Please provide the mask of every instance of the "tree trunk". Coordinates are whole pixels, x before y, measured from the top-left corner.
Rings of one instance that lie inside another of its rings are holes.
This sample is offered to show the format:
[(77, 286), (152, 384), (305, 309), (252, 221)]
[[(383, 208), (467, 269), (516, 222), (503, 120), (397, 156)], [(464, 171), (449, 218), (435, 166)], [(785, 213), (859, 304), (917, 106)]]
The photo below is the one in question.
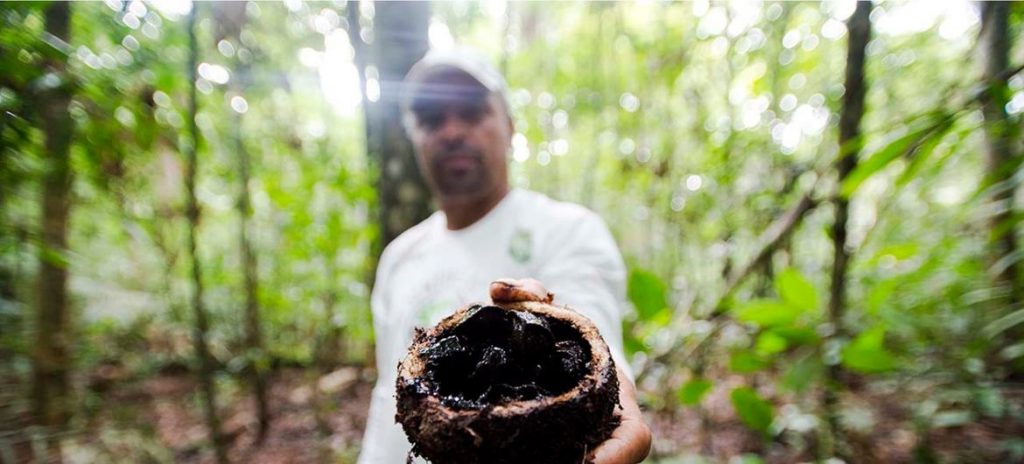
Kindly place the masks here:
[[(1014, 153), (1016, 141), (1020, 128), (1011, 122), (1005, 109), (1010, 96), (1008, 84), (1008, 55), (1011, 45), (1008, 28), (1008, 21), (1010, 6), (1009, 2), (982, 2), (980, 6), (982, 23), (978, 44), (983, 76), (988, 89), (982, 99), (982, 111), (985, 122), (985, 137), (984, 152), (987, 183), (1013, 182), (1012, 178), (1020, 164), (1019, 156)], [(1015, 187), (998, 189), (991, 200), (993, 209), (996, 213), (990, 218), (990, 262), (995, 283), (1009, 290), (1008, 305), (1015, 307), (1022, 299), (1019, 280), (1016, 236), (1013, 221)]]
[[(231, 139), (234, 144), (240, 185), (236, 205), (239, 217), (238, 234), (244, 281), (244, 296), (245, 345), (247, 362), (246, 377), (250, 388), (252, 388), (257, 410), (258, 424), (257, 442), (262, 443), (269, 428), (271, 417), (267, 395), (266, 359), (263, 345), (262, 326), (258, 296), (258, 262), (249, 235), (249, 225), (252, 214), (250, 194), (248, 188), (250, 177), (250, 158), (244, 142), (243, 131), (244, 112), (233, 111)], [(215, 39), (219, 40), (225, 39), (237, 42), (246, 21), (247, 2), (221, 2), (214, 4), (214, 15), (217, 23)], [(237, 54), (230, 84), (231, 95), (244, 98), (251, 84), (251, 66)]]
[[(252, 213), (248, 187), (250, 176), (249, 156), (246, 150), (242, 134), (242, 114), (236, 112), (233, 123), (234, 127), (233, 134), (240, 179), (240, 189), (237, 204), (239, 216), (239, 239), (244, 277), (245, 309), (245, 329), (246, 347), (249, 360), (248, 375), (256, 402), (259, 424), (257, 441), (262, 442), (269, 427), (270, 419), (269, 403), (267, 399), (262, 327), (258, 294), (257, 258), (248, 235), (249, 220)], [(235, 82), (242, 80), (248, 72), (248, 66), (243, 64), (236, 68)], [(246, 85), (238, 84), (235, 89), (239, 95), (243, 95)]]
[(186, 152), (186, 170), (185, 175), (188, 228), (188, 250), (192, 263), (192, 271), (193, 289), (191, 301), (193, 316), (193, 345), (198, 363), (198, 378), (202, 392), (204, 413), (209, 436), (214, 449), (217, 463), (228, 463), (221, 435), (219, 420), (216, 409), (216, 396), (213, 375), (213, 364), (206, 340), (208, 331), (207, 315), (203, 305), (203, 289), (200, 264), (197, 252), (197, 232), (200, 216), (195, 186), (198, 165), (197, 154), (200, 139), (196, 120), (197, 110), (196, 77), (198, 61), (198, 45), (196, 37), (196, 17), (200, 4), (194, 3), (188, 18), (189, 56), (187, 75), (189, 84), (188, 117), (187, 121), (189, 141)]
[[(428, 51), (429, 2), (374, 2), (374, 15), (372, 47), (360, 40), (357, 10), (358, 4), (354, 2), (348, 5), (349, 32), (365, 87), (375, 78), (380, 90), (379, 97), (364, 87), (364, 110), (366, 118), (367, 151), (371, 161), (377, 168), (378, 218), (381, 236), (376, 250), (377, 254), (399, 234), (427, 217), (431, 211), (429, 191), (417, 165), (412, 146), (404, 131), (399, 103), (402, 80), (412, 65)], [(376, 77), (366, 74), (371, 65), (376, 68)]]
[[(47, 439), (47, 461), (61, 461), (59, 438), (54, 436), (65, 428), (70, 416), (69, 383), (71, 332), (67, 290), (67, 233), (71, 202), (72, 174), (70, 163), (70, 149), (73, 127), (69, 112), (71, 94), (66, 55), (47, 60), (48, 71), (61, 78), (60, 85), (42, 92), (39, 96), (41, 125), (44, 131), (44, 145), (45, 167), (42, 179), (41, 231), (40, 235), (37, 307), (33, 359), (32, 406), (36, 422), (44, 428)], [(67, 43), (70, 38), (70, 3), (57, 2), (50, 5), (45, 12), (45, 30), (49, 34)]]
[[(367, 146), (369, 148), (370, 132), (370, 119), (371, 109), (366, 86), (366, 75), (368, 54), (367, 45), (361, 38), (360, 11), (360, 0), (351, 0), (346, 3), (345, 10), (347, 24), (346, 29), (350, 43), (354, 51), (353, 61), (357, 69), (358, 78), (365, 123), (364, 129)], [(373, 241), (373, 259), (368, 259), (363, 278), (368, 287), (372, 288), (375, 282), (377, 261), (383, 249), (382, 240), (378, 238)], [(373, 364), (375, 351), (370, 349), (371, 355), (369, 362)], [(367, 157), (371, 155), (367, 147)], [(377, 226), (381, 231), (384, 228)]]
[[(845, 90), (839, 125), (839, 158), (837, 162), (838, 180), (840, 184), (855, 169), (862, 144), (860, 126), (864, 111), (864, 104), (867, 87), (865, 76), (865, 50), (871, 36), (870, 14), (872, 2), (857, 2), (855, 11), (848, 21), (848, 41), (847, 64), (844, 84)], [(828, 317), (838, 337), (843, 337), (842, 320), (845, 309), (846, 277), (850, 253), (847, 247), (847, 226), (849, 211), (849, 200), (838, 194), (835, 199), (835, 217), (832, 229), (834, 245), (834, 258), (831, 277), (831, 285)], [(824, 403), (830, 441), (834, 448), (840, 433), (837, 414), (838, 390), (841, 386), (841, 365), (835, 364), (828, 369)], [(832, 449), (826, 454), (832, 454), (838, 450)]]

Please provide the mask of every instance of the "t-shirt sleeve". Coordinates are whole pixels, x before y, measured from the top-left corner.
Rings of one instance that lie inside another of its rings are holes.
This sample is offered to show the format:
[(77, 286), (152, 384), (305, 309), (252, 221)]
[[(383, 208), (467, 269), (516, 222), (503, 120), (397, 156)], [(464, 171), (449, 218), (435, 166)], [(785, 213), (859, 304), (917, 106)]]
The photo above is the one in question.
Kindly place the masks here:
[(380, 363), (390, 358), (386, 351), (389, 344), (383, 338), (387, 337), (388, 332), (385, 325), (389, 318), (389, 314), (386, 289), (388, 285), (389, 274), (393, 265), (390, 250), (386, 249), (379, 260), (370, 301), (373, 326), (375, 338), (375, 357), (378, 364), (377, 369), (381, 369)]
[(393, 358), (392, 350), (394, 331), (388, 326), (390, 318), (394, 317), (389, 306), (387, 289), (394, 264), (394, 249), (389, 248), (383, 253), (379, 262), (370, 302), (375, 336), (375, 347), (378, 375), (378, 380), (372, 392), (370, 406), (360, 454), (357, 463), (362, 464), (371, 464), (389, 462), (403, 462), (410, 447), (404, 434), (395, 422), (394, 376), (390, 374), (396, 369), (387, 361)]
[(612, 235), (602, 219), (590, 211), (586, 211), (577, 223), (572, 225), (567, 232), (560, 231), (553, 233), (551, 242), (546, 244), (546, 256), (536, 276), (555, 295), (554, 304), (567, 305), (591, 319), (595, 324), (608, 345), (614, 360), (627, 376), (632, 377), (631, 370), (624, 356), (621, 324), (624, 313), (626, 272), (623, 260)]

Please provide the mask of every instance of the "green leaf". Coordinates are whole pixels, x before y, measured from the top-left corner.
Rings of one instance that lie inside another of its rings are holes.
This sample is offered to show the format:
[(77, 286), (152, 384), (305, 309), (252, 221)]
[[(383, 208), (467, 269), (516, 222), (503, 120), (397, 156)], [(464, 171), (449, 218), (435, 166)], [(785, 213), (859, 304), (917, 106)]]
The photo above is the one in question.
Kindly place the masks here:
[(1019, 358), (1024, 357), (1024, 342), (1010, 345), (1002, 349), (999, 354), (1001, 359), (1008, 361), (1013, 361)]
[(1019, 309), (991, 322), (982, 329), (982, 334), (987, 338), (993, 338), (1011, 328), (1024, 322), (1024, 309)]
[(730, 395), (731, 401), (738, 415), (744, 424), (752, 429), (766, 433), (768, 432), (773, 419), (773, 414), (772, 405), (767, 401), (762, 398), (752, 389), (748, 387), (740, 387), (733, 390)]
[(842, 364), (852, 370), (863, 373), (876, 373), (888, 371), (895, 367), (895, 361), (892, 355), (883, 346), (885, 330), (885, 326), (878, 326), (861, 333), (847, 346), (842, 351)]
[(792, 364), (785, 372), (782, 377), (781, 385), (785, 388), (798, 393), (805, 391), (810, 384), (821, 374), (823, 366), (817, 356), (809, 356)]
[(792, 268), (788, 268), (778, 274), (775, 280), (775, 286), (777, 291), (783, 300), (801, 309), (812, 311), (816, 310), (818, 305), (818, 297), (817, 292), (813, 285), (798, 271)]
[(634, 334), (633, 330), (624, 323), (623, 326), (623, 346), (627, 356), (631, 356), (638, 352), (644, 352), (648, 351), (648, 347), (645, 343), (643, 339)]
[(649, 321), (655, 318), (658, 314), (667, 309), (668, 305), (666, 297), (666, 286), (660, 278), (651, 272), (640, 269), (634, 269), (630, 274), (628, 282), (627, 296), (637, 310), (639, 318), (644, 321)]
[(659, 312), (654, 315), (649, 320), (654, 326), (661, 327), (665, 327), (670, 323), (672, 319), (672, 315), (671, 311), (667, 308), (663, 308), (663, 310)]
[(768, 362), (754, 354), (747, 351), (737, 351), (730, 356), (729, 366), (730, 370), (739, 373), (749, 373), (761, 370), (768, 366)]
[(758, 456), (754, 454), (745, 454), (739, 457), (738, 464), (762, 464), (764, 463), (763, 459)]
[(679, 400), (683, 405), (692, 406), (699, 404), (703, 398), (712, 387), (712, 383), (705, 379), (699, 377), (688, 382), (681, 387), (678, 392), (678, 396)]
[(843, 197), (849, 198), (863, 182), (901, 156), (920, 146), (929, 136), (940, 137), (945, 131), (939, 129), (944, 125), (948, 125), (950, 120), (948, 116), (940, 113), (929, 117), (929, 122), (910, 131), (906, 134), (897, 138), (867, 158), (862, 160), (843, 181), (840, 187), (840, 192)]
[(66, 253), (59, 249), (47, 246), (45, 244), (39, 243), (40, 259), (48, 264), (58, 268), (67, 268), (69, 263)]
[(806, 327), (778, 327), (772, 329), (772, 332), (782, 337), (788, 342), (793, 345), (806, 345), (815, 344), (820, 341), (820, 337), (813, 329)]
[(877, 261), (886, 256), (891, 256), (898, 261), (902, 261), (917, 255), (920, 247), (918, 243), (904, 243), (900, 244), (890, 245), (883, 248), (876, 253), (875, 257), (872, 261), (873, 264), (879, 262)]
[(778, 300), (760, 299), (750, 301), (738, 307), (733, 311), (736, 318), (740, 321), (767, 327), (782, 325), (787, 325), (793, 323), (802, 313), (801, 309), (799, 308)]
[[(953, 126), (951, 123), (938, 128), (925, 140), (921, 143), (919, 148), (915, 152), (912, 160), (897, 180), (895, 185), (900, 186), (905, 185), (915, 178), (922, 169), (927, 164), (926, 162), (931, 156), (935, 149), (942, 141), (949, 128)], [(941, 157), (938, 162), (943, 161)]]
[(974, 392), (974, 404), (976, 409), (985, 416), (993, 418), (998, 418), (1002, 416), (1006, 410), (1008, 405), (999, 388), (982, 387)]
[(878, 312), (894, 293), (898, 285), (901, 281), (897, 279), (886, 279), (870, 287), (866, 300), (866, 309), (869, 314), (877, 314)]
[(765, 331), (759, 335), (755, 343), (755, 351), (762, 356), (768, 356), (785, 351), (788, 346), (787, 339), (776, 333), (771, 331)]

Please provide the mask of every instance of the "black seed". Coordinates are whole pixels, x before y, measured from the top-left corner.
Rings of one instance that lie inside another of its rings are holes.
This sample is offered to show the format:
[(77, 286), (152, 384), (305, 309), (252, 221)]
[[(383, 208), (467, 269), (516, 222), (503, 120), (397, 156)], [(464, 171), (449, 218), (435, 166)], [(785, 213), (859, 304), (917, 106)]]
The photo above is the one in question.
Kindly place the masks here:
[(497, 341), (509, 339), (514, 327), (514, 316), (511, 311), (494, 306), (479, 306), (470, 310), (469, 315), (454, 329), (454, 333), (462, 336), (472, 343), (480, 343), (488, 339)]
[[(396, 417), (414, 445), (413, 452), (436, 462), (455, 464), (576, 463), (593, 447), (605, 440), (618, 423), (613, 413), (618, 387), (613, 364), (606, 361), (595, 375), (596, 382), (580, 383), (584, 376), (592, 373), (591, 345), (587, 333), (574, 324), (554, 316), (526, 313), (490, 306), (476, 306), (459, 315), (458, 323), (446, 330), (434, 330), (417, 342), (422, 347), (417, 353), (425, 369), (423, 375), (410, 382), (399, 381), (397, 388), (398, 411)], [(545, 399), (532, 405), (521, 404), (512, 415), (493, 414), (491, 408), (509, 403)], [(553, 402), (545, 400), (564, 395), (579, 387), (572, 397)], [(426, 397), (439, 398), (442, 409)], [(445, 417), (458, 417), (446, 423)]]
[(479, 408), (514, 401), (531, 400), (546, 396), (556, 396), (574, 387), (585, 373), (589, 362), (588, 353), (579, 337), (571, 327), (557, 321), (554, 326), (547, 318), (528, 312), (509, 310), (493, 306), (477, 306), (471, 308), (463, 320), (446, 334), (440, 334), (434, 343), (418, 352), (426, 365), (426, 378), (430, 380), (434, 390), (449, 407), (465, 409)]

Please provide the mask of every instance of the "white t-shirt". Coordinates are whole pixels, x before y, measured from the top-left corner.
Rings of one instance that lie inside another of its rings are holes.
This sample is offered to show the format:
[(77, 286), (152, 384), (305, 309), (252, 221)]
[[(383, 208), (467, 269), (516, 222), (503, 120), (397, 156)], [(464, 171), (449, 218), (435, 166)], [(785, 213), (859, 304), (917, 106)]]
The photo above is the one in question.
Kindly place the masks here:
[(430, 327), (455, 310), (469, 303), (489, 301), (489, 283), (498, 278), (537, 278), (555, 295), (554, 304), (569, 306), (592, 319), (609, 345), (617, 365), (628, 372), (628, 367), (623, 361), (621, 325), (625, 299), (625, 267), (615, 242), (602, 219), (582, 206), (555, 201), (539, 193), (514, 189), (490, 212), (471, 226), (457, 231), (448, 230), (444, 213), (439, 211), (399, 236), (384, 250), (379, 265), (371, 302), (376, 342), (378, 379), (373, 391), (359, 464), (385, 464), (404, 463), (411, 447), (400, 425), (395, 422), (396, 405), (395, 390), (397, 367), (411, 342), (414, 327)]

